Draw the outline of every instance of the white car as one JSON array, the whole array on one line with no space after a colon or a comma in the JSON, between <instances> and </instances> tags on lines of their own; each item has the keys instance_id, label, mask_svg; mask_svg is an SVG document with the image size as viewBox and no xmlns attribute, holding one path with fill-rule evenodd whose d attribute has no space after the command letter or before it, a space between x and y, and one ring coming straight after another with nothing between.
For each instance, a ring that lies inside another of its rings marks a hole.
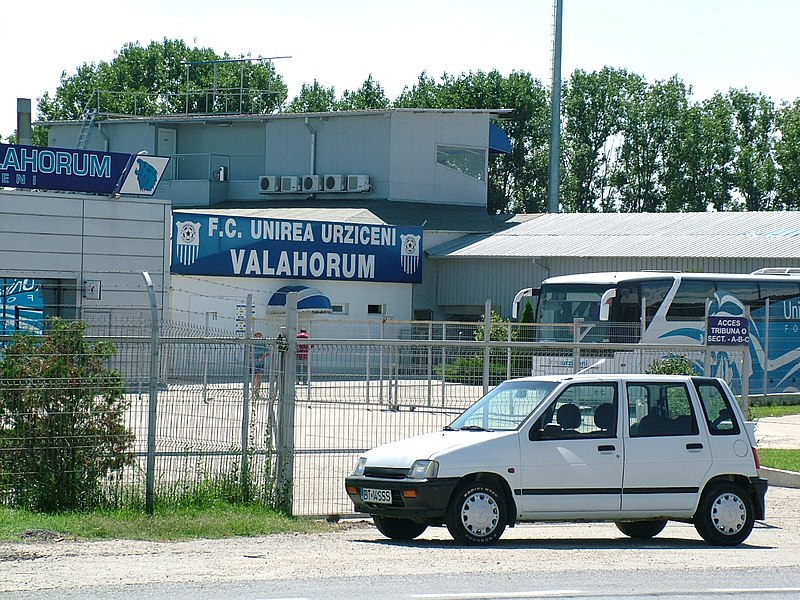
<instances>
[{"instance_id":1,"label":"white car","mask_svg":"<svg viewBox=\"0 0 800 600\"><path fill-rule=\"evenodd\" d=\"M429 527L445 525L456 542L475 545L495 543L506 527L522 521L614 521L622 533L633 538L650 538L662 531L668 520L690 522L707 542L716 545L736 545L748 538L756 519L764 519L767 481L757 476L758 460L753 425L747 421L723 379L665 375L566 375L509 380L497 386L441 431L385 445L363 453L344 485L358 512L370 514L380 532L392 539L413 540Z\"/></svg>"}]
</instances>

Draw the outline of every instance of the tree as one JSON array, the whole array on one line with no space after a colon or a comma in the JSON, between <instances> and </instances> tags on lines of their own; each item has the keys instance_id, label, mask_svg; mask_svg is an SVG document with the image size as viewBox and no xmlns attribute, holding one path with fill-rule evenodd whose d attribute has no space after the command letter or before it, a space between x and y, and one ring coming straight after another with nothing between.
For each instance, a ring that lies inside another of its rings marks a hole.
<instances>
[{"instance_id":1,"label":"tree","mask_svg":"<svg viewBox=\"0 0 800 600\"><path fill-rule=\"evenodd\" d=\"M684 211L705 212L712 206L715 210L727 210L731 209L732 166L734 158L733 117L731 102L724 96L718 93L711 98L692 105L681 113L670 153L671 159L670 165L671 171L666 183L666 210L671 212Z\"/></svg>"},{"instance_id":2,"label":"tree","mask_svg":"<svg viewBox=\"0 0 800 600\"><path fill-rule=\"evenodd\" d=\"M285 112L293 113L316 112L327 112L337 110L337 103L335 89L326 87L321 84L315 79L312 84L302 84L300 92L285 108Z\"/></svg>"},{"instance_id":3,"label":"tree","mask_svg":"<svg viewBox=\"0 0 800 600\"><path fill-rule=\"evenodd\" d=\"M104 365L116 350L109 342L89 343L84 337L85 323L51 319L46 335L16 334L0 358L0 489L10 491L7 498L13 506L39 512L50 512L94 507L102 501L101 479L133 463L133 455L130 450L134 435L125 426L125 415L128 405L125 395L125 383L120 373Z\"/></svg>"},{"instance_id":4,"label":"tree","mask_svg":"<svg viewBox=\"0 0 800 600\"><path fill-rule=\"evenodd\" d=\"M339 110L366 110L377 109L382 110L389 107L390 103L383 89L379 83L373 79L371 73L359 89L355 91L346 90L343 95L339 103Z\"/></svg>"},{"instance_id":5,"label":"tree","mask_svg":"<svg viewBox=\"0 0 800 600\"><path fill-rule=\"evenodd\" d=\"M564 162L566 167L563 181L561 202L566 211L583 212L594 212L601 208L608 209L608 179L621 126L626 89L629 77L626 71L604 67L601 71L590 73L577 69L565 86L563 102L564 122Z\"/></svg>"},{"instance_id":6,"label":"tree","mask_svg":"<svg viewBox=\"0 0 800 600\"><path fill-rule=\"evenodd\" d=\"M735 117L736 151L733 176L735 188L742 199L741 208L748 211L776 210L780 209L775 193L777 184L777 170L774 159L775 113L773 102L764 96L743 90L731 90L729 94Z\"/></svg>"},{"instance_id":7,"label":"tree","mask_svg":"<svg viewBox=\"0 0 800 600\"><path fill-rule=\"evenodd\" d=\"M287 89L281 77L277 75L271 62L242 56L235 59L226 54L220 56L208 48L190 48L181 40L165 39L161 42L152 42L145 48L137 43L126 43L111 62L83 63L72 76L62 73L61 82L53 98L46 92L38 101L39 118L47 120L80 119L86 107L105 113L148 115L162 113L199 113L232 112L242 107L253 113L268 114L278 109L285 101ZM214 64L200 64L208 61L227 61Z\"/></svg>"},{"instance_id":8,"label":"tree","mask_svg":"<svg viewBox=\"0 0 800 600\"><path fill-rule=\"evenodd\" d=\"M624 212L658 212L666 210L666 194L667 180L671 173L666 170L670 160L668 153L674 138L678 116L687 106L687 91L684 84L676 77L649 85L641 78L637 76L631 80L631 91L626 102L622 130L624 138L619 155L619 160L612 180L619 198L619 209Z\"/></svg>"},{"instance_id":9,"label":"tree","mask_svg":"<svg viewBox=\"0 0 800 600\"><path fill-rule=\"evenodd\" d=\"M795 100L794 104L782 106L776 116L776 125L780 133L780 137L775 143L775 154L778 171L777 187L780 204L790 210L800 210L800 100Z\"/></svg>"}]
</instances>

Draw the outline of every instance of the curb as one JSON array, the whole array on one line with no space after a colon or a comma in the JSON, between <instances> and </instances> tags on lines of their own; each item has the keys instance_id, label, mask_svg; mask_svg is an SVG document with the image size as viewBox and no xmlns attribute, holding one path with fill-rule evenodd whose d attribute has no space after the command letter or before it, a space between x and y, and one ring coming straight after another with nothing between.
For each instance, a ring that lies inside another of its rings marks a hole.
<instances>
[{"instance_id":1,"label":"curb","mask_svg":"<svg viewBox=\"0 0 800 600\"><path fill-rule=\"evenodd\" d=\"M761 467L758 471L759 476L768 480L769 486L796 488L800 488L800 473L791 471L780 470L771 468Z\"/></svg>"}]
</instances>

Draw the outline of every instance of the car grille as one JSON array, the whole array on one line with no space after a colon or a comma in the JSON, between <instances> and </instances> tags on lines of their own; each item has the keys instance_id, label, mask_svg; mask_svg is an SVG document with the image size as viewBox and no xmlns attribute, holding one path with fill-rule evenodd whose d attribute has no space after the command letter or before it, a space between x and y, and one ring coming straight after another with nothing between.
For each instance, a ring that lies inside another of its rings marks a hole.
<instances>
[{"instance_id":1,"label":"car grille","mask_svg":"<svg viewBox=\"0 0 800 600\"><path fill-rule=\"evenodd\" d=\"M367 466L363 475L368 478L395 479L404 479L409 469L401 468L377 467L371 467Z\"/></svg>"}]
</instances>

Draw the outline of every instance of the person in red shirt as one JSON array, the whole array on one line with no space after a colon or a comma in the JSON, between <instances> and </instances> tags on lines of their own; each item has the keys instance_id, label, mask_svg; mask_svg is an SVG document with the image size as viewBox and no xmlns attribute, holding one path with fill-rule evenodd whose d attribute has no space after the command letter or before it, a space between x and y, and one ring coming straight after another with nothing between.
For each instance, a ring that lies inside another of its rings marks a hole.
<instances>
[{"instance_id":1,"label":"person in red shirt","mask_svg":"<svg viewBox=\"0 0 800 600\"><path fill-rule=\"evenodd\" d=\"M296 353L297 375L297 384L307 384L309 380L309 370L308 363L310 347L314 347L301 342L308 339L309 335L305 329L301 329L297 336L296 335L298 341Z\"/></svg>"}]
</instances>

